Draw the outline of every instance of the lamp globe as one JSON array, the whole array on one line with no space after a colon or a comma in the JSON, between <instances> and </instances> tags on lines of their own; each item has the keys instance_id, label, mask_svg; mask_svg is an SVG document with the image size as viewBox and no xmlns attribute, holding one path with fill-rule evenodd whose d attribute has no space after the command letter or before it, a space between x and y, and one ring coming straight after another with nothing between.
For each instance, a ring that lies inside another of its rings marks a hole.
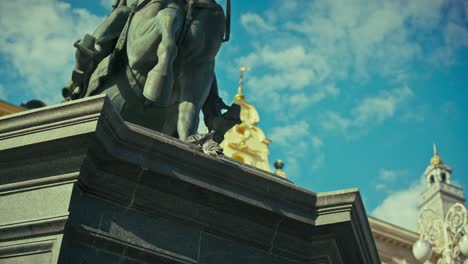
<instances>
[{"instance_id":1,"label":"lamp globe","mask_svg":"<svg viewBox=\"0 0 468 264\"><path fill-rule=\"evenodd\" d=\"M468 236L466 233L461 239L459 243L460 250L462 254L466 257L468 257Z\"/></svg>"},{"instance_id":2,"label":"lamp globe","mask_svg":"<svg viewBox=\"0 0 468 264\"><path fill-rule=\"evenodd\" d=\"M413 246L413 254L417 260L423 263L429 259L431 257L432 253L432 248L431 244L427 241L423 239L420 239L416 241Z\"/></svg>"}]
</instances>

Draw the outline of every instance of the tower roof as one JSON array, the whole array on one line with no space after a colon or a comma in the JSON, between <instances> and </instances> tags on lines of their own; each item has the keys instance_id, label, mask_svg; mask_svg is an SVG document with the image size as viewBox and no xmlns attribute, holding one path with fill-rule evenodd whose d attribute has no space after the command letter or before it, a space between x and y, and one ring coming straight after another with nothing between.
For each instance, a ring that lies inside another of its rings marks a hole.
<instances>
[{"instance_id":1,"label":"tower roof","mask_svg":"<svg viewBox=\"0 0 468 264\"><path fill-rule=\"evenodd\" d=\"M438 154L437 151L436 144L433 144L433 149L434 153L433 156L430 161L430 164L435 165L439 165L443 163L442 159L441 158Z\"/></svg>"},{"instance_id":2,"label":"tower roof","mask_svg":"<svg viewBox=\"0 0 468 264\"><path fill-rule=\"evenodd\" d=\"M452 172L452 168L450 166L443 162L442 158L439 155L435 144L433 144L433 156L430 160L430 164L427 167L424 173L426 176L430 174L430 172L438 168L449 172L450 173Z\"/></svg>"}]
</instances>

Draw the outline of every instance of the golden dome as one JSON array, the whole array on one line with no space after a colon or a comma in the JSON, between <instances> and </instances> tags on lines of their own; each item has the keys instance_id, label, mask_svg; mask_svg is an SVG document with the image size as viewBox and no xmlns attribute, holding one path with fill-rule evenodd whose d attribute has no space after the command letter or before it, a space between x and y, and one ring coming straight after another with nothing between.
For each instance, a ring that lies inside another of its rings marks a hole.
<instances>
[{"instance_id":1,"label":"golden dome","mask_svg":"<svg viewBox=\"0 0 468 264\"><path fill-rule=\"evenodd\" d=\"M439 165L443 163L442 159L441 158L438 154L437 151L436 146L437 145L433 144L434 156L431 158L430 163L433 165Z\"/></svg>"},{"instance_id":2,"label":"golden dome","mask_svg":"<svg viewBox=\"0 0 468 264\"><path fill-rule=\"evenodd\" d=\"M238 90L233 103L240 106L240 117L241 123L234 126L225 133L223 142L221 142L221 146L225 155L234 159L267 171L271 172L268 159L269 153L268 146L270 142L265 136L262 130L256 125L259 123L260 119L258 112L255 107L246 100L243 91L243 79L245 71L250 70L246 67L240 67L240 77Z\"/></svg>"}]
</instances>

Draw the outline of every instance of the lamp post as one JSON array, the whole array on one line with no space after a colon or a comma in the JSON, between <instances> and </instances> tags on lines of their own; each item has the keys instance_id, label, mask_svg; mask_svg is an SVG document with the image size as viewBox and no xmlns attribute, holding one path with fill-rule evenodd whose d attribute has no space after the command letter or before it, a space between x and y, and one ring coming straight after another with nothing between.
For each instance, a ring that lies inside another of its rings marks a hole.
<instances>
[{"instance_id":1,"label":"lamp post","mask_svg":"<svg viewBox=\"0 0 468 264\"><path fill-rule=\"evenodd\" d=\"M467 212L465 207L461 203L456 203L448 209L445 219L441 219L433 210L426 209L421 212L418 222L420 235L420 239L413 244L413 253L416 259L422 263L429 263L433 250L440 256L436 264L468 264L468 235Z\"/></svg>"}]
</instances>

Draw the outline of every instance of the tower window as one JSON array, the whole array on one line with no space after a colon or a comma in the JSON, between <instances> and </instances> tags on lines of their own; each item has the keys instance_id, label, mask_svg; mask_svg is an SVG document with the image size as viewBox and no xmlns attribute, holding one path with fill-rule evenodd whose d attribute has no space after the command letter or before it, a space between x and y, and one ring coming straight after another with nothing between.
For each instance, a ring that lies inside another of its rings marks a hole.
<instances>
[{"instance_id":1,"label":"tower window","mask_svg":"<svg viewBox=\"0 0 468 264\"><path fill-rule=\"evenodd\" d=\"M435 182L434 177L433 175L430 175L430 183L433 184Z\"/></svg>"},{"instance_id":2,"label":"tower window","mask_svg":"<svg viewBox=\"0 0 468 264\"><path fill-rule=\"evenodd\" d=\"M442 173L441 176L441 178L442 182L446 182L446 173Z\"/></svg>"}]
</instances>

